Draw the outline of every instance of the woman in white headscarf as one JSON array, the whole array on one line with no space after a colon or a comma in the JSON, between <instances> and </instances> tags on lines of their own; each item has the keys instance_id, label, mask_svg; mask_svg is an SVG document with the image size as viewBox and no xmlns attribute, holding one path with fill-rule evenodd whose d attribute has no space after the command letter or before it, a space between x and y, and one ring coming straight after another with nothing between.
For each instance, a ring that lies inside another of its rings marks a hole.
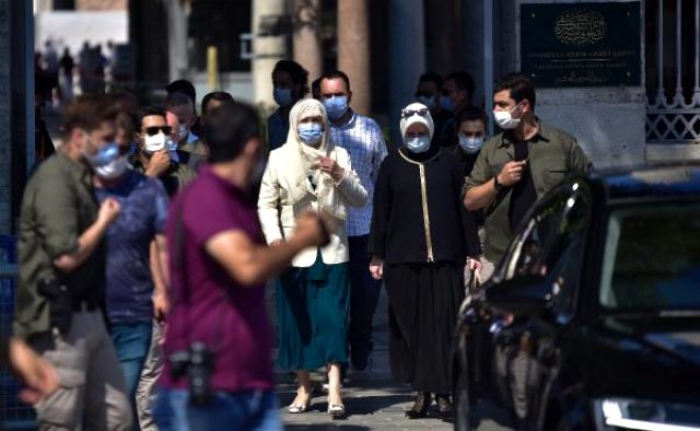
<instances>
[{"instance_id":1,"label":"woman in white headscarf","mask_svg":"<svg viewBox=\"0 0 700 431\"><path fill-rule=\"evenodd\" d=\"M346 228L349 207L363 207L367 198L367 193L353 169L347 151L330 142L329 125L325 109L316 99L305 99L296 103L290 113L290 128L286 142L282 147L271 152L262 182L258 204L259 215L267 242L272 246L286 239L294 228L295 218L304 211L311 210L321 212L332 219L334 227L330 244L325 247L308 249L296 256L290 269L279 278L276 291L277 313L280 335L279 363L282 368L296 370L299 384L296 398L288 408L289 413L303 413L310 408L312 393L309 371L327 366L329 382L328 413L335 418L345 416L345 411L340 392L341 383L340 366L347 363L347 316L349 305L348 242Z\"/></svg>"},{"instance_id":2,"label":"woman in white headscarf","mask_svg":"<svg viewBox=\"0 0 700 431\"><path fill-rule=\"evenodd\" d=\"M431 143L434 131L434 124L428 108L418 102L403 108L400 125L404 145L386 158L381 165L374 196L374 210L370 238L371 265L370 271L375 279L384 279L389 302L390 364L394 377L410 384L417 392L414 406L405 414L412 419L428 415L434 393L439 413L448 418L452 416L451 391L451 349L458 308L464 297L464 266L476 267L481 252L473 216L463 207L462 199L465 182L462 165L453 152Z\"/></svg>"}]
</instances>

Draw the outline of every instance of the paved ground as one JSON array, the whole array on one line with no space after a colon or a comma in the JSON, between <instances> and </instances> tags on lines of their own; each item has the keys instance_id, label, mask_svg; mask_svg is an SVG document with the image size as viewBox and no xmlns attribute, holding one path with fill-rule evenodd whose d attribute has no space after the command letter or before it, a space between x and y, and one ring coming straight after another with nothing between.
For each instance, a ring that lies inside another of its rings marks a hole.
<instances>
[{"instance_id":1,"label":"paved ground","mask_svg":"<svg viewBox=\"0 0 700 431\"><path fill-rule=\"evenodd\" d=\"M412 405L412 393L409 387L392 381L390 377L388 358L388 334L386 297L383 293L375 318L374 332L375 336L375 351L372 357L372 366L370 371L356 374L350 374L349 381L344 388L344 400L348 414L348 419L340 421L333 421L326 415L327 403L324 395L314 398L311 410L303 414L291 415L283 407L282 414L286 430L306 430L315 431L339 429L353 431L376 430L452 430L451 424L436 418L417 420L407 420L405 413ZM279 372L278 377L278 390L282 407L292 403L296 389L291 374Z\"/></svg>"}]
</instances>

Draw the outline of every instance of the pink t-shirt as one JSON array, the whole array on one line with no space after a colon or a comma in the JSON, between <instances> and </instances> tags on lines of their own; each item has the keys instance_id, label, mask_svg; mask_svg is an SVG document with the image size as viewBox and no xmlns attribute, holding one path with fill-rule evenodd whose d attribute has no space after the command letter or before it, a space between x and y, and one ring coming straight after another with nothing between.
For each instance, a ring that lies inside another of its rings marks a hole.
<instances>
[{"instance_id":1,"label":"pink t-shirt","mask_svg":"<svg viewBox=\"0 0 700 431\"><path fill-rule=\"evenodd\" d=\"M175 199L171 207L166 229L168 244L172 308L167 319L168 326L164 346L165 364L161 379L162 385L172 388L187 388L187 377L174 381L170 374L170 365L167 359L172 353L186 348L194 341L201 341L215 354L215 367L211 382L214 389L228 392L252 389L268 390L273 388L272 361L272 333L265 308L264 284L253 286L243 286L233 279L219 263L205 251L205 243L218 233L233 230L243 231L253 242L264 244L255 202L244 192L214 174L209 166L203 166L197 179ZM184 253L178 262L177 232L184 225L182 240ZM189 300L185 294L185 280L189 290Z\"/></svg>"}]
</instances>

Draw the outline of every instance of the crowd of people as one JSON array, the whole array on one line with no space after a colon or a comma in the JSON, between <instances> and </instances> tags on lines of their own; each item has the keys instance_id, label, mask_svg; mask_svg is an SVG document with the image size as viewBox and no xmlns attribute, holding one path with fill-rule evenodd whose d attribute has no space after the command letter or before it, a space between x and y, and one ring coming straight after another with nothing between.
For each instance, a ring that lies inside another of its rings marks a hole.
<instances>
[{"instance_id":1,"label":"crowd of people","mask_svg":"<svg viewBox=\"0 0 700 431\"><path fill-rule=\"evenodd\" d=\"M102 94L129 79L128 73L124 70L123 61L120 62L118 45L112 41L108 41L105 50L100 42L92 44L86 40L75 57L67 45L59 52L60 47L58 43L50 39L44 42L43 49L35 53L35 70L51 77L56 81L49 101L54 105L65 105L76 95L75 84L77 84L80 94Z\"/></svg>"},{"instance_id":2,"label":"crowd of people","mask_svg":"<svg viewBox=\"0 0 700 431\"><path fill-rule=\"evenodd\" d=\"M278 367L295 373L299 389L287 410L291 415L307 413L316 395L309 373L323 369L327 377L327 413L333 419L346 417L342 383L349 370L362 371L372 366L372 323L383 284L389 300L390 363L393 376L415 390L415 403L405 415L410 419L428 417L434 400L440 418L452 416L451 348L458 309L465 296L465 276L488 278L524 215L540 196L566 176L590 170L590 164L573 137L541 121L535 114L535 88L526 76L509 73L495 84L493 116L501 132L488 140L487 113L473 104L474 82L467 72L421 75L414 98L398 117L402 140L390 153L377 121L353 111L350 78L340 70L328 72L309 85L308 72L291 60L280 60L271 76L278 108L268 119L265 137L255 109L222 91L205 95L197 116L195 88L185 79L169 84L165 106L143 105L130 93L79 96L64 109L63 145L37 167L24 192L19 231L20 274L16 299L14 332L41 356L42 372L26 382L39 394L32 398L40 429L78 429L83 421L89 430L273 430L281 428L273 375L273 329L266 314L265 283L274 279L279 346Z\"/></svg>"}]
</instances>

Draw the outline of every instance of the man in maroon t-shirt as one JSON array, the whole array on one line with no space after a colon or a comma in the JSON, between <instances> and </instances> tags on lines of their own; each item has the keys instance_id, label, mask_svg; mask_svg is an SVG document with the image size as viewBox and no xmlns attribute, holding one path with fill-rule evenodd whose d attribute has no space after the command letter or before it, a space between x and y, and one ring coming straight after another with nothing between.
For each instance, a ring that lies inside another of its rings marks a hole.
<instances>
[{"instance_id":1,"label":"man in maroon t-shirt","mask_svg":"<svg viewBox=\"0 0 700 431\"><path fill-rule=\"evenodd\" d=\"M167 319L168 325L164 346L166 361L154 414L160 430L281 430L272 374L272 331L265 311L264 282L284 269L296 254L307 247L324 245L328 240L327 227L317 214L300 215L295 233L283 243L269 248L265 246L254 200L249 193L260 179L264 168L263 151L256 110L246 105L225 105L211 113L207 121L206 138L211 150L210 164L202 167L197 179L176 198L172 205L166 229L169 251L170 288L172 308Z\"/></svg>"}]
</instances>

